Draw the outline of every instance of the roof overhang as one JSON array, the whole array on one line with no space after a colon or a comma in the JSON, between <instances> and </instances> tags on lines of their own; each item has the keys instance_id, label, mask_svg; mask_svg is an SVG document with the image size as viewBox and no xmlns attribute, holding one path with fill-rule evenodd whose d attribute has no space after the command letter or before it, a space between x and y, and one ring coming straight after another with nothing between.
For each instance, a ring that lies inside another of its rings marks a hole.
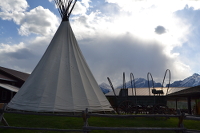
<instances>
[{"instance_id":1,"label":"roof overhang","mask_svg":"<svg viewBox=\"0 0 200 133\"><path fill-rule=\"evenodd\" d=\"M13 92L18 92L19 90L19 88L8 84L4 84L0 83L0 87Z\"/></svg>"},{"instance_id":2,"label":"roof overhang","mask_svg":"<svg viewBox=\"0 0 200 133\"><path fill-rule=\"evenodd\" d=\"M168 95L166 96L171 97L187 97L200 98L200 86L194 86L196 87L191 87L186 89L175 92Z\"/></svg>"}]
</instances>

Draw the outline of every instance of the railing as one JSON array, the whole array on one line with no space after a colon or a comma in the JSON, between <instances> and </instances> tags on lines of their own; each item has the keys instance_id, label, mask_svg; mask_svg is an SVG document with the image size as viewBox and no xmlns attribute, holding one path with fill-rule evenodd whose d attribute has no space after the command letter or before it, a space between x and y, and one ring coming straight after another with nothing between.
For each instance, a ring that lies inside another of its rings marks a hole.
<instances>
[{"instance_id":1,"label":"railing","mask_svg":"<svg viewBox=\"0 0 200 133\"><path fill-rule=\"evenodd\" d=\"M47 128L43 128L27 127L19 127L9 126L9 125L4 117L3 118L4 113L12 113L17 114L32 115L37 115L52 116L73 117L78 117L82 118L82 114L81 113L77 115L62 114L46 113L26 112L14 111L10 111L6 110L6 104L4 104L2 109L1 107L0 110L0 123L2 122L4 126L0 126L0 128L7 129L15 129L30 130L40 130L53 131L57 131L72 132L83 132L83 129L61 129Z\"/></svg>"},{"instance_id":2,"label":"railing","mask_svg":"<svg viewBox=\"0 0 200 133\"><path fill-rule=\"evenodd\" d=\"M89 113L87 109L80 114L78 115L56 114L41 113L23 112L9 111L5 110L5 106L1 109L0 110L0 123L1 121L4 125L5 126L0 126L0 128L9 129L14 129L33 130L41 130L56 131L75 132L79 132L88 133L94 130L107 130L125 131L137 131L141 130L146 131L172 131L186 133L198 132L200 133L200 130L196 130L190 129L185 128L183 124L183 120L199 120L200 122L200 117L187 116L183 113L179 112L178 113L177 115L168 115L156 114L136 115L126 115L106 114L99 114ZM41 128L23 127L19 127L9 126L4 117L3 116L4 113L15 113L19 114L38 115L58 116L73 117L79 117L83 119L83 127L80 129L61 129L45 128ZM92 117L98 117L117 118L134 118L138 117L153 118L163 117L166 118L170 118L174 117L179 119L178 122L178 126L176 127L105 127L89 126L88 119Z\"/></svg>"},{"instance_id":3,"label":"railing","mask_svg":"<svg viewBox=\"0 0 200 133\"><path fill-rule=\"evenodd\" d=\"M183 124L183 120L199 120L200 122L200 117L188 116L187 116L179 111L178 110L177 115L158 114L154 114L138 115L124 115L106 114L96 114L88 113L88 112L87 108L83 113L84 126L83 127L84 133L89 133L90 131L97 130L107 130L114 131L112 130L123 131L142 131L140 130L147 131L172 131L186 133L200 133L200 130L189 129L185 128ZM160 118L158 117L170 118L174 117L179 119L177 127L99 127L89 126L88 119L92 117L102 117L119 118L134 118L138 117L153 118Z\"/></svg>"},{"instance_id":4,"label":"railing","mask_svg":"<svg viewBox=\"0 0 200 133\"><path fill-rule=\"evenodd\" d=\"M88 113L87 109L83 112L84 124L84 128L83 126L84 133L88 133L93 130L107 130L128 131L144 130L149 131L171 131L182 132L186 132L187 130L187 129L183 127L183 121L184 117L185 117L183 113L182 114L174 115L161 115L157 114L135 115L121 115L103 114L94 114ZM90 118L91 117L103 117L120 118L128 118L145 117L151 118L164 117L168 118L173 117L177 117L179 119L178 126L179 127L169 127L171 128L165 127L167 128L161 127L99 127L89 126L88 122L88 118Z\"/></svg>"}]
</instances>

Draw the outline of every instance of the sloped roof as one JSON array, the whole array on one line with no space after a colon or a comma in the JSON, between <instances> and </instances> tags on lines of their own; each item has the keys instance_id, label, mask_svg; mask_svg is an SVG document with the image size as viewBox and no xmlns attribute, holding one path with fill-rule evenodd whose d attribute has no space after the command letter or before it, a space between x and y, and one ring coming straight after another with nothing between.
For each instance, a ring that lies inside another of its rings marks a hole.
<instances>
[{"instance_id":1,"label":"sloped roof","mask_svg":"<svg viewBox=\"0 0 200 133\"><path fill-rule=\"evenodd\" d=\"M2 71L8 74L9 75L24 81L28 78L30 74L26 73L11 69L3 67L0 66L0 71ZM2 74L0 74L0 78L8 79L9 80L14 80L9 77Z\"/></svg>"},{"instance_id":2,"label":"sloped roof","mask_svg":"<svg viewBox=\"0 0 200 133\"><path fill-rule=\"evenodd\" d=\"M14 79L9 77L4 74L0 73L0 80L12 81L16 82L16 80L14 80Z\"/></svg>"},{"instance_id":3,"label":"sloped roof","mask_svg":"<svg viewBox=\"0 0 200 133\"><path fill-rule=\"evenodd\" d=\"M175 97L186 97L188 96L193 97L197 97L195 96L200 97L200 86L195 86L193 87L189 87L185 89L174 92L168 95L168 96Z\"/></svg>"}]
</instances>

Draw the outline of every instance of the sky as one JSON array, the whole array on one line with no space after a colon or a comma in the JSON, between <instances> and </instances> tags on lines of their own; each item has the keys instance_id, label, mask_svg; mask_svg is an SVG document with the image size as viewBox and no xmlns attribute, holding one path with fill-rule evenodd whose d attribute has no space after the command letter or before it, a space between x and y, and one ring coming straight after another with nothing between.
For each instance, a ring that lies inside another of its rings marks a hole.
<instances>
[{"instance_id":1,"label":"sky","mask_svg":"<svg viewBox=\"0 0 200 133\"><path fill-rule=\"evenodd\" d=\"M109 77L115 85L122 84L122 73L126 72L126 81L130 80L129 76L132 72L135 78L147 78L147 73L151 73L155 82L162 82L166 70L169 69L171 72L172 81L181 80L195 73L200 73L200 0L128 0L124 1L120 0L78 0L70 17L70 23L83 54L95 78L99 84L104 82L108 84L107 77ZM61 21L60 15L53 0L0 0L0 66L9 68L24 72L31 73L41 58L54 35Z\"/></svg>"}]
</instances>

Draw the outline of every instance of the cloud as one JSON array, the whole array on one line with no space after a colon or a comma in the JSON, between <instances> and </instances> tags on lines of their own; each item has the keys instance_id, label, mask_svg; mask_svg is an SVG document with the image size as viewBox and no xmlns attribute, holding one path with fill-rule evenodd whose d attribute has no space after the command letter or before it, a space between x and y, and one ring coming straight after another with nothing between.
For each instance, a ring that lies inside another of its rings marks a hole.
<instances>
[{"instance_id":1,"label":"cloud","mask_svg":"<svg viewBox=\"0 0 200 133\"><path fill-rule=\"evenodd\" d=\"M87 0L83 0L81 1L77 1L75 6L72 12L73 15L81 15L79 14L83 15L86 14L87 10L89 7L89 2L91 2Z\"/></svg>"},{"instance_id":2,"label":"cloud","mask_svg":"<svg viewBox=\"0 0 200 133\"><path fill-rule=\"evenodd\" d=\"M23 42L22 42L18 44L16 44L11 46L7 44L0 44L0 55L4 57L8 57L7 58L15 60L15 59L19 60L23 60L30 59L35 56L31 53L34 51L32 51L25 46Z\"/></svg>"},{"instance_id":3,"label":"cloud","mask_svg":"<svg viewBox=\"0 0 200 133\"><path fill-rule=\"evenodd\" d=\"M99 4L102 6L98 6L96 5L90 8L95 12L96 11L102 12L101 13L101 15L104 16L110 16L108 17L114 16L115 18L116 14L120 15L124 13L123 12L118 4L112 3L108 3L106 2L104 3Z\"/></svg>"},{"instance_id":4,"label":"cloud","mask_svg":"<svg viewBox=\"0 0 200 133\"><path fill-rule=\"evenodd\" d=\"M25 36L27 36L27 38L21 38L22 41L18 44L0 44L0 64L1 64L6 67L11 68L30 73L34 68L45 51L52 38L52 37L57 29L60 19L48 9L43 8L45 7L39 6L29 11L27 10L28 6L24 6L26 2L27 1L21 1L14 3L17 5L16 8L20 8L12 12L12 9L14 9L15 5L9 1L3 1L5 2L1 3L1 7L7 4L10 9L1 9L0 16L3 20L13 20L18 26L19 24L19 28L18 30L20 35ZM81 6L86 9L88 0L82 1ZM30 36L31 34L35 34L37 36ZM79 10L78 7L77 10Z\"/></svg>"},{"instance_id":5,"label":"cloud","mask_svg":"<svg viewBox=\"0 0 200 133\"><path fill-rule=\"evenodd\" d=\"M5 0L0 0L0 17L4 20L13 20L11 19L16 20L14 19L19 17L20 19L23 15L23 12L29 7L28 2L27 4L26 0L16 0L14 3L12 0L8 0L4 1Z\"/></svg>"},{"instance_id":6,"label":"cloud","mask_svg":"<svg viewBox=\"0 0 200 133\"><path fill-rule=\"evenodd\" d=\"M32 71L39 61L41 57L44 53L46 49L52 38L51 36L45 36L47 37L41 36L43 37L38 37L22 42L18 44L11 45L7 44L0 44L0 62L1 66L2 66L15 69L20 71L25 72L31 73Z\"/></svg>"},{"instance_id":7,"label":"cloud","mask_svg":"<svg viewBox=\"0 0 200 133\"><path fill-rule=\"evenodd\" d=\"M189 41L187 37L190 26L183 22L184 19L176 16L173 12L179 9L183 9L183 4L179 4L177 8L172 4L173 8L168 9L169 6L164 6L163 2L157 2L160 4L154 4L154 2L136 2L129 0L125 1L111 0L107 0L107 2L100 1L98 5L94 5L88 0L83 1L78 1L74 9L70 18L71 25L82 51L89 66L98 82L98 83L107 82L106 77L110 77L115 86L122 83L122 73L125 72L128 80L130 72L133 72L135 78L140 77L146 78L146 73L151 72L156 82L161 82L166 69L170 69L172 73L172 80L182 79L191 74L191 70L190 65L182 61L182 57L179 53L181 51L174 51L175 48L182 47L183 43ZM21 11L15 13L1 12L0 17L8 20L12 20L19 25L19 33L24 36L26 35L29 37L32 33L37 35L28 40L23 40L22 43L12 45L4 44L0 44L0 64L4 64L4 66L13 66L13 68L27 72L31 72L43 54L51 39L58 25L58 18L49 10L39 6L29 11L25 7L19 10ZM155 26L157 29L157 33L163 33L167 30L162 36L155 35Z\"/></svg>"},{"instance_id":8,"label":"cloud","mask_svg":"<svg viewBox=\"0 0 200 133\"><path fill-rule=\"evenodd\" d=\"M166 33L166 31L165 27L161 26L158 26L155 28L155 32L158 34L162 34Z\"/></svg>"},{"instance_id":9,"label":"cloud","mask_svg":"<svg viewBox=\"0 0 200 133\"><path fill-rule=\"evenodd\" d=\"M81 3L87 8L91 7L90 6L89 2L90 4L91 2L91 0L82 0Z\"/></svg>"},{"instance_id":10,"label":"cloud","mask_svg":"<svg viewBox=\"0 0 200 133\"><path fill-rule=\"evenodd\" d=\"M19 49L18 51L14 52L10 52L9 51L8 56L18 59L32 59L34 56L29 49L25 48L23 49Z\"/></svg>"},{"instance_id":11,"label":"cloud","mask_svg":"<svg viewBox=\"0 0 200 133\"><path fill-rule=\"evenodd\" d=\"M103 82L107 82L106 77L108 76L112 78L116 84L119 84L119 81L122 81L121 75L124 70L128 74L132 71L136 77L142 77L146 78L146 73L151 72L157 82L162 80L164 73L166 69L170 69L173 76L173 80L181 79L191 74L191 70L190 66L183 63L180 56L179 57L179 52L174 52L173 49L178 46L180 47L182 43L186 41L184 38L188 32L188 26L182 23L182 19L177 18L173 15L167 14L166 16L162 14L157 14L162 17L157 16L153 13L158 12L156 9L147 9L139 14L138 15L123 11L121 13L119 8L119 14L114 14L114 10L110 9L110 14L104 15L103 8L99 7L100 10L96 10L90 13L80 17L74 17L71 24L82 50L85 57L92 71L96 78L99 83ZM156 26L161 24L164 25L170 30L167 32L165 26L157 26L156 32L164 35L161 36L156 36L154 30ZM104 2L103 6L109 7L111 4L107 2L107 6ZM145 18L146 12L149 18Z\"/></svg>"},{"instance_id":12,"label":"cloud","mask_svg":"<svg viewBox=\"0 0 200 133\"><path fill-rule=\"evenodd\" d=\"M123 10L130 12L135 12L137 13L145 10L146 9L151 9L160 8L158 9L162 12L173 12L179 10L180 10L187 5L190 7L193 7L195 10L200 8L198 4L199 4L200 1L190 0L175 0L177 1L171 0L164 0L166 1L154 0L149 1L147 0L126 0L126 2L125 2L121 0L106 0L106 2L111 3L113 3L118 4L121 8Z\"/></svg>"},{"instance_id":13,"label":"cloud","mask_svg":"<svg viewBox=\"0 0 200 133\"><path fill-rule=\"evenodd\" d=\"M25 48L24 42L23 44L21 41L21 43L13 45L10 45L1 43L0 46L0 52L2 53L15 52L20 49Z\"/></svg>"},{"instance_id":14,"label":"cloud","mask_svg":"<svg viewBox=\"0 0 200 133\"><path fill-rule=\"evenodd\" d=\"M26 12L23 18L21 18L19 24L21 25L19 30L19 34L22 35L26 35L26 36L32 33L42 35L47 35L53 33L51 32L55 32L58 26L59 22L58 18L48 9L44 9L43 7L39 6L31 10L29 11L31 12Z\"/></svg>"},{"instance_id":15,"label":"cloud","mask_svg":"<svg viewBox=\"0 0 200 133\"><path fill-rule=\"evenodd\" d=\"M8 12L6 13L10 12L8 13L20 12L24 12L29 6L26 0L15 0L13 3L13 0L5 0L7 1L3 0L0 0L0 8L2 12Z\"/></svg>"},{"instance_id":16,"label":"cloud","mask_svg":"<svg viewBox=\"0 0 200 133\"><path fill-rule=\"evenodd\" d=\"M0 17L4 20L13 20L16 24L20 26L20 27L18 30L19 34L23 36L27 36L31 34L41 35L45 35L52 34L52 32L55 32L59 24L59 20L57 16L52 13L49 9L45 9L41 6L39 6L29 11L26 11L26 10L28 6L27 2L23 0L17 0L15 4L15 2L7 1L2 3L1 6L2 12L0 12Z\"/></svg>"},{"instance_id":17,"label":"cloud","mask_svg":"<svg viewBox=\"0 0 200 133\"><path fill-rule=\"evenodd\" d=\"M137 79L141 77L146 78L147 72L151 72L155 80L160 82L164 75L165 69L170 69L173 75L173 80L185 76L183 71L189 73L189 68L185 67L184 64L177 63L177 59L168 57L163 51L164 47L155 40L144 41L144 40L127 33L123 35L112 37L114 36L107 36L105 39L105 36L99 36L95 39L93 38L86 41L79 41L81 48L86 59L94 75L99 83L105 82L107 83L106 77L110 77L116 86L122 83L122 72L125 72L127 76L127 80L129 80L129 74L132 72ZM181 71L177 68L183 68Z\"/></svg>"},{"instance_id":18,"label":"cloud","mask_svg":"<svg viewBox=\"0 0 200 133\"><path fill-rule=\"evenodd\" d=\"M177 52L178 51L180 56L179 57L181 61L189 66L190 66L193 71L198 72L200 67L200 63L199 65L200 60L200 56L199 51L200 47L199 43L200 29L199 25L200 19L198 16L200 15L200 9L196 10L195 9L194 7L191 7L187 5L181 10L179 10L175 12L175 15L180 19L181 19L185 26L186 25L188 27L187 34L184 38L185 40L183 44L182 42L182 46L174 48L173 51L173 52Z\"/></svg>"}]
</instances>

